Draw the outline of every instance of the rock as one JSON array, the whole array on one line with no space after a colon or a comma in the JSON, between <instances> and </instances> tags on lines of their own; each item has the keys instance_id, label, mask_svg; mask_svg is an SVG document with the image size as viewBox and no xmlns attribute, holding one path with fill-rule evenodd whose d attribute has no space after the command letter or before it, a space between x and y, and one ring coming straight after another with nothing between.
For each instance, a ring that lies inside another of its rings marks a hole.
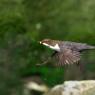
<instances>
[{"instance_id":1,"label":"rock","mask_svg":"<svg viewBox=\"0 0 95 95\"><path fill-rule=\"evenodd\" d=\"M54 87L46 93L43 95L95 95L95 80L86 80L82 81L65 81L63 84L59 85L58 85Z\"/></svg>"},{"instance_id":2,"label":"rock","mask_svg":"<svg viewBox=\"0 0 95 95\"><path fill-rule=\"evenodd\" d=\"M40 77L41 76L36 75L34 76L29 76L22 78L23 84L24 84L23 87L24 85L23 89L24 87L23 95L41 95L49 90L48 86L46 85Z\"/></svg>"}]
</instances>

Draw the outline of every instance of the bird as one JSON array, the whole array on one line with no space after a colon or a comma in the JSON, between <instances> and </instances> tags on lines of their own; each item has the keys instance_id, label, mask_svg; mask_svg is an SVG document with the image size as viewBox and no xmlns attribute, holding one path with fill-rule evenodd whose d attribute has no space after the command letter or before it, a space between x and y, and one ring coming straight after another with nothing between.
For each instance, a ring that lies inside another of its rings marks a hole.
<instances>
[{"instance_id":1,"label":"bird","mask_svg":"<svg viewBox=\"0 0 95 95\"><path fill-rule=\"evenodd\" d=\"M95 46L89 45L85 43L80 43L69 41L56 40L48 39L44 39L40 41L40 45L41 44L53 50L54 50L54 52L51 57L54 57L59 61L55 64L58 66L64 66L66 64L70 64L79 63L79 62L81 58L81 52L86 51L84 50L88 50L95 49Z\"/></svg>"}]
</instances>

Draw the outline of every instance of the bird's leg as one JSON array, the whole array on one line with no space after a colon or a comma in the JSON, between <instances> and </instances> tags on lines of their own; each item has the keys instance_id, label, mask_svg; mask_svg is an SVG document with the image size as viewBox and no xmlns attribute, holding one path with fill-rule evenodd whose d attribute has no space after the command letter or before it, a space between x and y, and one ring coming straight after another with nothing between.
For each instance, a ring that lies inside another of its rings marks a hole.
<instances>
[{"instance_id":1,"label":"bird's leg","mask_svg":"<svg viewBox=\"0 0 95 95\"><path fill-rule=\"evenodd\" d=\"M38 66L46 65L50 60L51 59L50 56L47 60L40 64L35 64Z\"/></svg>"},{"instance_id":2,"label":"bird's leg","mask_svg":"<svg viewBox=\"0 0 95 95\"><path fill-rule=\"evenodd\" d=\"M51 59L51 58L50 56L47 60L40 64L35 64L38 66L46 65Z\"/></svg>"},{"instance_id":3,"label":"bird's leg","mask_svg":"<svg viewBox=\"0 0 95 95\"><path fill-rule=\"evenodd\" d=\"M46 65L51 59L57 52L54 52L47 60L40 64L35 64L38 66Z\"/></svg>"}]
</instances>

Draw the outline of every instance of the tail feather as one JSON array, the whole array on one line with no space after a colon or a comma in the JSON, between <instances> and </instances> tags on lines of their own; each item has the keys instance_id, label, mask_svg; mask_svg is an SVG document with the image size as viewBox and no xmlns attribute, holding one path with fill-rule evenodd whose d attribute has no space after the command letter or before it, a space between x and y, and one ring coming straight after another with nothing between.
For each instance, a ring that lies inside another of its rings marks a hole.
<instances>
[{"instance_id":1,"label":"tail feather","mask_svg":"<svg viewBox=\"0 0 95 95\"><path fill-rule=\"evenodd\" d=\"M86 45L83 47L79 48L80 52L84 51L85 50L90 50L95 49L95 46Z\"/></svg>"},{"instance_id":2,"label":"tail feather","mask_svg":"<svg viewBox=\"0 0 95 95\"><path fill-rule=\"evenodd\" d=\"M95 46L87 46L87 49L95 49Z\"/></svg>"}]
</instances>

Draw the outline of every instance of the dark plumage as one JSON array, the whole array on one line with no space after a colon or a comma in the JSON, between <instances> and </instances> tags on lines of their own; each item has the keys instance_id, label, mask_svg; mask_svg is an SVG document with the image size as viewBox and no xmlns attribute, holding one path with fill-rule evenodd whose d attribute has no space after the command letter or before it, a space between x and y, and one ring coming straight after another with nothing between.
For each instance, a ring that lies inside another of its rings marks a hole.
<instances>
[{"instance_id":1,"label":"dark plumage","mask_svg":"<svg viewBox=\"0 0 95 95\"><path fill-rule=\"evenodd\" d=\"M95 49L95 46L88 45L84 43L79 43L68 41L62 41L47 39L43 39L45 40L40 41L40 44L42 44L56 51L55 52L53 55L58 61L59 62L55 65L59 65L63 66L65 64L69 64L78 63L78 62L80 59L80 52L91 49Z\"/></svg>"}]
</instances>

